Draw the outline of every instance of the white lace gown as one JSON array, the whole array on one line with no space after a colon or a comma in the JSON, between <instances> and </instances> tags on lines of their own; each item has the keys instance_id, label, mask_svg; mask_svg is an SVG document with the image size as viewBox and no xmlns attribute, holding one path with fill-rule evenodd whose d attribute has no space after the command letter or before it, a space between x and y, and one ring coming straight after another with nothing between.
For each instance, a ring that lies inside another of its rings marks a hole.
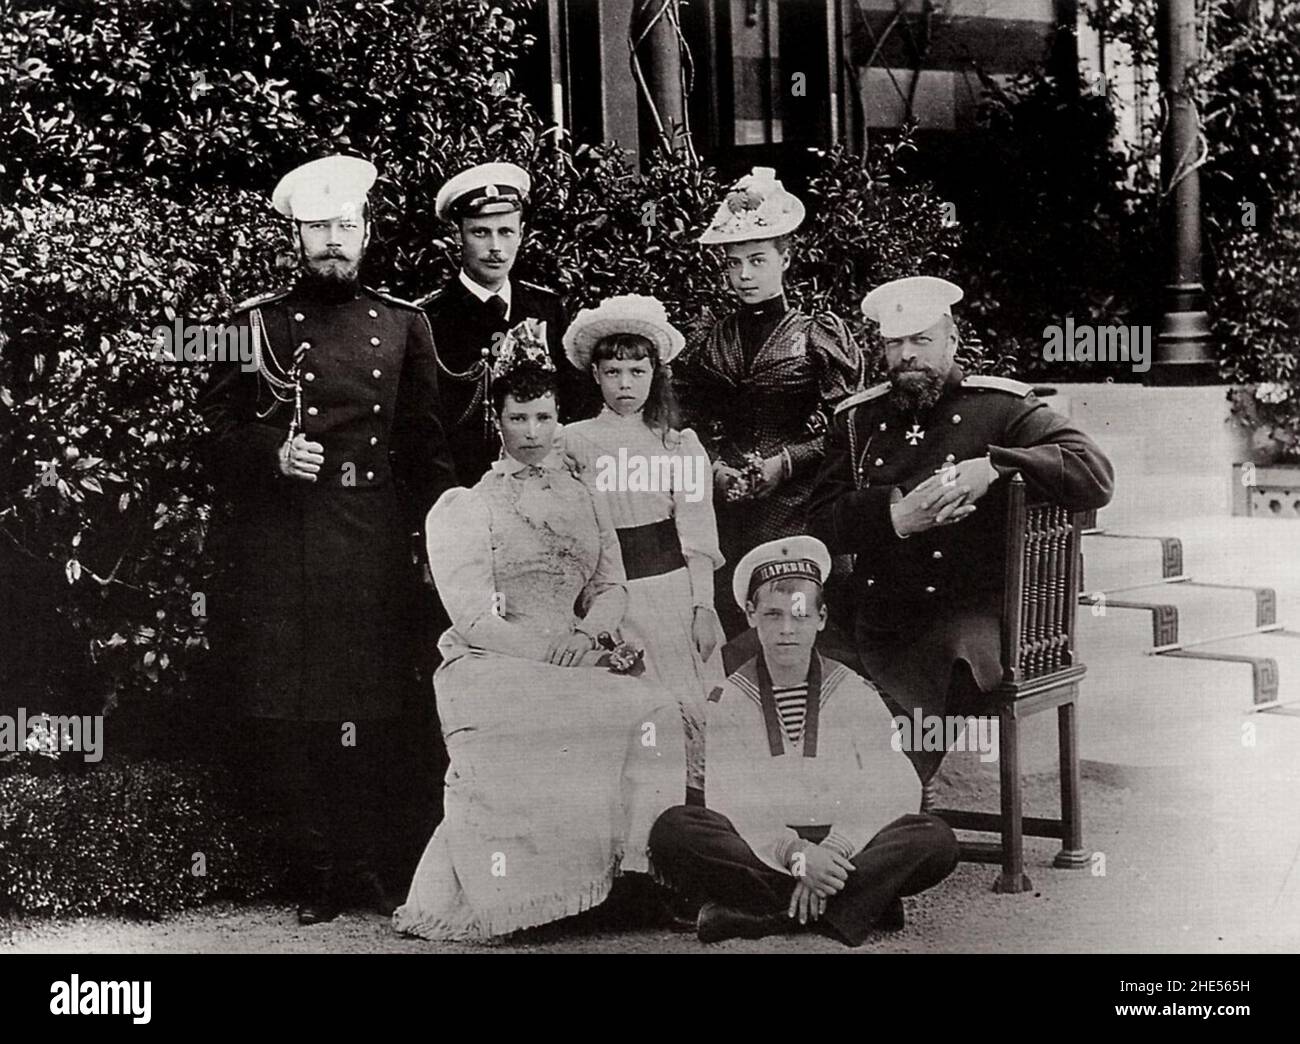
<instances>
[{"instance_id":1,"label":"white lace gown","mask_svg":"<svg viewBox=\"0 0 1300 1044\"><path fill-rule=\"evenodd\" d=\"M450 489L430 512L427 529L433 577L453 625L438 643L444 659L433 680L450 763L446 779L445 814L417 867L406 902L393 915L396 929L436 940L473 940L496 936L581 912L603 901L617 872L649 870L647 844L650 826L662 811L685 800L684 742L679 701L655 684L595 667L559 667L544 662L550 643L574 625L574 604L580 598L586 613L577 626L593 634L618 630L627 598L617 540L605 506L552 456L542 466L528 467L508 458L497 463L473 489Z\"/></svg>"},{"instance_id":2,"label":"white lace gown","mask_svg":"<svg viewBox=\"0 0 1300 1044\"><path fill-rule=\"evenodd\" d=\"M615 527L621 529L672 520L686 566L667 572L628 581L629 602L622 626L623 639L645 649L646 673L680 700L683 708L687 748L688 785L704 790L706 751L704 702L709 692L724 680L720 647L705 662L693 642L692 625L696 605L714 611L714 571L723 565L713 505L711 464L702 444L691 429L669 434L668 443L646 426L640 413L623 417L606 407L596 418L564 426L560 436L564 451L579 463L582 480L595 490L600 476L620 460L674 458L681 464L666 471L676 480L670 488L646 489L638 482L622 482L606 493Z\"/></svg>"}]
</instances>

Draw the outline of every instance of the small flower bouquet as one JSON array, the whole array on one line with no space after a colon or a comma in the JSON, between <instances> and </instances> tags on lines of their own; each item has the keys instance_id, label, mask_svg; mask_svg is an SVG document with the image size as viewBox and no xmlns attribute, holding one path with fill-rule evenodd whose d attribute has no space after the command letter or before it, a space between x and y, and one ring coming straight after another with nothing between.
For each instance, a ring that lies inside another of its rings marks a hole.
<instances>
[{"instance_id":1,"label":"small flower bouquet","mask_svg":"<svg viewBox=\"0 0 1300 1044\"><path fill-rule=\"evenodd\" d=\"M639 677L645 673L644 650L628 643L615 640L608 632L602 632L597 638L597 647L606 650L597 660L597 665L605 667L614 673Z\"/></svg>"},{"instance_id":2,"label":"small flower bouquet","mask_svg":"<svg viewBox=\"0 0 1300 1044\"><path fill-rule=\"evenodd\" d=\"M763 480L764 461L761 455L754 451L750 451L743 454L741 467L739 467L740 477L728 488L726 496L728 501L735 502L747 499L753 496L754 490L760 486Z\"/></svg>"}]
</instances>

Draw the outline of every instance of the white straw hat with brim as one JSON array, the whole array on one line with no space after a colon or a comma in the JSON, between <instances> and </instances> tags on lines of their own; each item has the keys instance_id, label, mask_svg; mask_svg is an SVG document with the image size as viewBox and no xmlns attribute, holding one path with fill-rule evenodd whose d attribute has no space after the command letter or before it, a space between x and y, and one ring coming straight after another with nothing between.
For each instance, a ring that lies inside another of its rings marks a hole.
<instances>
[{"instance_id":1,"label":"white straw hat with brim","mask_svg":"<svg viewBox=\"0 0 1300 1044\"><path fill-rule=\"evenodd\" d=\"M603 301L595 308L581 310L569 326L563 338L563 344L567 357L575 367L585 370L589 367L593 350L599 341L608 336L619 334L634 334L644 337L656 346L660 364L668 364L685 346L685 336L669 322L663 303L653 296L630 294L612 297Z\"/></svg>"},{"instance_id":2,"label":"white straw hat with brim","mask_svg":"<svg viewBox=\"0 0 1300 1044\"><path fill-rule=\"evenodd\" d=\"M737 181L729 190L699 242L708 245L771 239L791 233L802 224L806 211L803 203L775 178L775 168L755 167L750 173Z\"/></svg>"},{"instance_id":3,"label":"white straw hat with brim","mask_svg":"<svg viewBox=\"0 0 1300 1044\"><path fill-rule=\"evenodd\" d=\"M963 290L955 284L942 278L927 276L917 276L893 280L870 291L862 300L861 309L865 317L878 323L883 338L898 338L910 336L930 328L943 316L951 316L951 306L961 300L964 295Z\"/></svg>"},{"instance_id":4,"label":"white straw hat with brim","mask_svg":"<svg viewBox=\"0 0 1300 1044\"><path fill-rule=\"evenodd\" d=\"M303 222L326 221L338 218L358 219L370 189L377 177L377 168L363 158L341 155L332 155L300 165L283 176L272 193L272 206L281 214Z\"/></svg>"}]
</instances>

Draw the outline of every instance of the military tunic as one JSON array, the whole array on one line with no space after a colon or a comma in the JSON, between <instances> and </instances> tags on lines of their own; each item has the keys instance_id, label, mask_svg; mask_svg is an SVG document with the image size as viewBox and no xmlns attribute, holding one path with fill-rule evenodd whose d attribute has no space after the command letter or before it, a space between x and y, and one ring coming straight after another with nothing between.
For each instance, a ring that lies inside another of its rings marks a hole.
<instances>
[{"instance_id":1,"label":"military tunic","mask_svg":"<svg viewBox=\"0 0 1300 1044\"><path fill-rule=\"evenodd\" d=\"M277 455L288 435L295 402L277 399L261 373L230 362L217 364L199 402L210 433L204 453L219 487L232 501L232 524L225 535L232 576L226 589L232 613L217 622L237 644L239 704L251 716L310 721L334 721L389 717L400 713L408 674L412 672L418 572L412 556L427 509L455 481L439 417L437 371L429 327L418 307L365 288L346 300L323 300L300 287L251 300L239 308L231 321L251 337L256 316L260 321L258 344L274 369L290 370L296 349L301 348L301 432L324 447L324 462L315 483L281 475Z\"/></svg>"},{"instance_id":2,"label":"military tunic","mask_svg":"<svg viewBox=\"0 0 1300 1044\"><path fill-rule=\"evenodd\" d=\"M886 383L843 401L833 420L824 461L811 499L811 529L833 552L855 555L851 579L831 599L833 609L867 672L905 711L920 706L927 713L943 714L955 661L966 660L981 691L990 689L1001 681L1000 640L1005 501L996 484L964 520L900 538L893 528L889 508L896 488L906 494L945 465L988 455L996 468L1020 470L1032 495L1078 510L1101 507L1110 501L1113 485L1112 466L1093 441L1033 395L1030 386L1000 378L966 377L955 366L936 405L921 415L903 414L891 404Z\"/></svg>"},{"instance_id":3,"label":"military tunic","mask_svg":"<svg viewBox=\"0 0 1300 1044\"><path fill-rule=\"evenodd\" d=\"M445 286L422 302L432 329L438 362L444 423L460 486L473 487L500 455L500 439L489 425L484 403L485 354L506 330L528 317L546 321L548 347L557 372L562 420L577 420L594 414L598 405L594 381L588 374L579 374L566 359L561 342L568 323L560 296L550 291L522 281L512 281L509 313L500 319L466 287L456 275Z\"/></svg>"}]
</instances>

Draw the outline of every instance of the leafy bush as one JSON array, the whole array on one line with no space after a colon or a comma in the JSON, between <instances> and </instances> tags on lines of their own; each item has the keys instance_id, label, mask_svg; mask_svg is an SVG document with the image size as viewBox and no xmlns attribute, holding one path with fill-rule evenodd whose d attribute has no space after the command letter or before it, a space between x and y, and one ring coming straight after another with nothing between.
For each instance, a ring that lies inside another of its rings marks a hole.
<instances>
[{"instance_id":1,"label":"leafy bush","mask_svg":"<svg viewBox=\"0 0 1300 1044\"><path fill-rule=\"evenodd\" d=\"M0 524L0 542L60 570L61 610L82 644L66 656L82 663L87 708L153 705L201 691L194 677L205 662L204 599L214 579L211 488L195 459L202 428L193 406L204 368L153 360L151 331L174 320L219 323L237 301L286 281L294 264L288 235L265 201L277 177L320 150L370 155L380 168L366 281L412 298L435 288L455 270L446 229L433 221L433 200L442 179L474 161L505 158L527 164L535 176L534 206L518 275L562 290L574 309L615 293L655 293L693 340L731 306L717 252L695 242L723 193L715 173L662 153L647 158L639 174L616 146L576 147L549 134L509 83L509 67L530 43L514 16L529 5L461 0L381 0L363 5L233 3L217 7L176 0L112 0L100 3L12 4L1 27L0 188L18 201L0 217ZM957 245L934 193L899 169L910 146L902 143L864 161L840 151L819 157L789 285L793 300L807 307L833 309L865 335L858 304L862 291L892 276L944 269Z\"/></svg>"},{"instance_id":2,"label":"leafy bush","mask_svg":"<svg viewBox=\"0 0 1300 1044\"><path fill-rule=\"evenodd\" d=\"M1214 26L1223 44L1211 52L1197 80L1210 156L1204 169L1208 241L1213 258L1214 326L1222 375L1246 387L1230 389L1229 398L1236 421L1253 431L1257 451L1264 462L1277 455L1300 461L1300 367L1300 306L1294 289L1300 284L1300 1L1278 0L1271 19L1240 24L1221 11Z\"/></svg>"},{"instance_id":3,"label":"leafy bush","mask_svg":"<svg viewBox=\"0 0 1300 1044\"><path fill-rule=\"evenodd\" d=\"M230 811L220 796L227 789L214 774L161 762L115 763L81 774L13 774L0 778L0 909L6 913L62 915L117 913L154 917L221 897L248 899L264 895L278 882L269 839Z\"/></svg>"},{"instance_id":4,"label":"leafy bush","mask_svg":"<svg viewBox=\"0 0 1300 1044\"><path fill-rule=\"evenodd\" d=\"M1043 362L1043 328L1072 315L1080 322L1154 324L1152 310L1160 269L1154 254L1160 242L1149 197L1127 187L1139 158L1112 147L1116 116L1108 99L1038 69L1003 85L986 76L979 112L980 132L964 140L960 181L949 186L963 232L952 266L968 295L963 308L987 333L1019 374L1096 380L1095 365Z\"/></svg>"},{"instance_id":5,"label":"leafy bush","mask_svg":"<svg viewBox=\"0 0 1300 1044\"><path fill-rule=\"evenodd\" d=\"M508 68L530 41L513 16L529 4L475 0L377 0L360 6L319 2L268 5L256 0L198 6L183 0L67 0L58 4L11 2L0 10L0 195L16 204L0 213L0 531L6 552L57 564L66 587L61 610L84 643L67 657L85 662L83 702L112 707L120 695L175 694L206 648L201 609L213 568L206 540L211 492L193 460L202 425L192 407L204 369L151 361L151 330L176 318L201 323L221 321L236 301L285 281L289 240L265 203L270 187L286 169L319 152L352 151L371 155L385 173L372 196L378 233L368 260L369 280L411 295L430 288L452 268L431 234L434 195L443 178L481 157L532 158L539 122L509 84ZM46 685L65 683L49 664Z\"/></svg>"},{"instance_id":6,"label":"leafy bush","mask_svg":"<svg viewBox=\"0 0 1300 1044\"><path fill-rule=\"evenodd\" d=\"M691 343L705 336L712 325L735 307L718 250L697 243L726 189L712 169L695 167L673 155L655 152L637 177L616 145L540 155L527 262L535 277L566 292L571 310L592 305L612 294L639 293L658 296ZM942 206L932 187L907 175L900 157L914 147L906 137L864 160L841 149L816 154L807 198L810 219L793 237L795 257L785 283L791 302L810 310L831 310L846 321L868 350L872 345L859 305L864 291L882 282L906 275L947 272L957 240L956 230L944 226ZM964 361L977 370L987 366L972 328Z\"/></svg>"}]
</instances>

